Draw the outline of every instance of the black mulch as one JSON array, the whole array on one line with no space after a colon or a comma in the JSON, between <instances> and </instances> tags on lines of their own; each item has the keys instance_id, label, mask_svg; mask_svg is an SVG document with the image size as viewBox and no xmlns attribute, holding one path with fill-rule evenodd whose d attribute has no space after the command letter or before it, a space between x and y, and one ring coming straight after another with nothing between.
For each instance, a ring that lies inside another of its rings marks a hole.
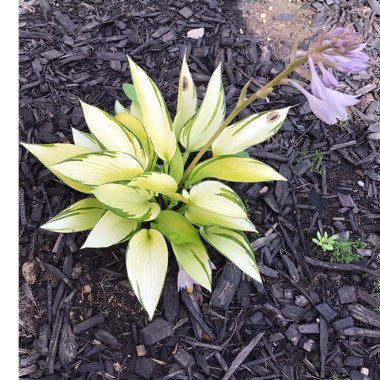
<instances>
[{"instance_id":1,"label":"black mulch","mask_svg":"<svg viewBox=\"0 0 380 380\"><path fill-rule=\"evenodd\" d=\"M342 125L326 126L314 117L300 95L285 87L265 100L256 102L248 112L294 105L279 134L266 143L251 149L251 154L278 169L288 178L288 182L236 185L235 189L246 201L261 236L250 236L262 273L263 285L250 281L237 268L210 252L216 266L213 296L199 288L192 294L176 292L176 269L173 263L155 319L150 323L129 286L124 264L124 247L78 250L85 238L85 234L61 235L41 231L38 226L81 197L57 180L20 146L20 376L24 379L289 379L379 379L380 327L380 294L374 291L373 282L380 273L380 172L379 143L369 138L369 128L379 130L379 56L380 34L378 1L325 1L304 2L317 12L327 14L323 18L328 25L351 23L364 35L372 64L366 73L341 78L344 87L362 95L362 103L353 109L352 119ZM236 3L212 0L60 1L24 1L20 5L20 141L31 143L71 142L71 127L86 129L78 98L112 112L115 99L127 104L120 85L130 81L126 54L131 55L151 75L162 91L172 112L175 108L177 85L181 57L187 47L190 68L202 99L210 75L219 62L223 61L223 77L229 111L237 100L239 91L248 79L253 80L249 90L255 91L281 69L285 63L271 61L271 44L245 32ZM353 264L336 264L310 241L318 229L368 243L367 248L359 250L360 260ZM205 28L204 38L194 40L186 37L188 30Z\"/></svg>"}]
</instances>

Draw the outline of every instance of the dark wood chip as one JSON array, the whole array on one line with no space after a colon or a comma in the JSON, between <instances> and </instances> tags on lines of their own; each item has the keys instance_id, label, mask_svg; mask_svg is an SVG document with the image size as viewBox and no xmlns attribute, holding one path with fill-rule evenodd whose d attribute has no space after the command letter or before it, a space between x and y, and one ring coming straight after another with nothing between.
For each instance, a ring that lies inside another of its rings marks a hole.
<instances>
[{"instance_id":1,"label":"dark wood chip","mask_svg":"<svg viewBox=\"0 0 380 380\"><path fill-rule=\"evenodd\" d=\"M148 358L144 357L139 357L141 358L137 358L135 366L135 373L144 378L145 379L151 379L157 364L152 360Z\"/></svg>"},{"instance_id":2,"label":"dark wood chip","mask_svg":"<svg viewBox=\"0 0 380 380\"><path fill-rule=\"evenodd\" d=\"M141 330L141 337L145 345L149 346L154 344L173 335L174 331L173 330L173 324L161 318L157 318L150 322L147 326Z\"/></svg>"},{"instance_id":3,"label":"dark wood chip","mask_svg":"<svg viewBox=\"0 0 380 380\"><path fill-rule=\"evenodd\" d=\"M216 286L212 294L210 302L210 306L219 309L226 309L231 302L241 279L241 270L231 263L227 263L224 267L221 274L217 280Z\"/></svg>"},{"instance_id":4,"label":"dark wood chip","mask_svg":"<svg viewBox=\"0 0 380 380\"><path fill-rule=\"evenodd\" d=\"M327 322L331 322L337 315L337 314L328 304L324 303L323 303L316 306L315 307L321 315L325 318Z\"/></svg>"},{"instance_id":5,"label":"dark wood chip","mask_svg":"<svg viewBox=\"0 0 380 380\"><path fill-rule=\"evenodd\" d=\"M356 305L348 305L347 308L352 317L357 320L365 324L365 325L369 325L375 327L380 328L380 314L359 304L354 304Z\"/></svg>"},{"instance_id":6,"label":"dark wood chip","mask_svg":"<svg viewBox=\"0 0 380 380\"><path fill-rule=\"evenodd\" d=\"M78 335L86 331L91 328L103 323L104 323L105 319L103 314L101 313L100 313L85 320L77 324L73 327L73 330L76 335Z\"/></svg>"}]
</instances>

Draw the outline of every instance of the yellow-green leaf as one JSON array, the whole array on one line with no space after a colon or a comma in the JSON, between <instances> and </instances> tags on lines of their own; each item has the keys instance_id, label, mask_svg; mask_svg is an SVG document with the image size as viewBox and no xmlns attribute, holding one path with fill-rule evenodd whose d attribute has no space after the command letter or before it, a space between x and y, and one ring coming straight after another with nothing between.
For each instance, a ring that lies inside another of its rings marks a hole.
<instances>
[{"instance_id":1,"label":"yellow-green leaf","mask_svg":"<svg viewBox=\"0 0 380 380\"><path fill-rule=\"evenodd\" d=\"M101 204L96 198L88 198L83 200L82 200L75 203L58 214L48 222L41 226L41 228L46 230L63 233L67 233L85 231L93 228L99 220L106 210L103 204Z\"/></svg>"},{"instance_id":2,"label":"yellow-green leaf","mask_svg":"<svg viewBox=\"0 0 380 380\"><path fill-rule=\"evenodd\" d=\"M151 79L139 66L135 64L131 58L128 58L135 91L137 96L144 127L151 141L158 156L165 161L170 161L174 155L177 147L176 140L171 120L164 100L158 88Z\"/></svg>"},{"instance_id":3,"label":"yellow-green leaf","mask_svg":"<svg viewBox=\"0 0 380 380\"><path fill-rule=\"evenodd\" d=\"M104 204L112 211L118 215L125 218L137 221L148 221L156 218L160 211L160 207L154 200L150 201L153 195L150 191L144 189L129 187L128 185L118 184L105 184L97 187L93 190L93 192L97 199Z\"/></svg>"},{"instance_id":4,"label":"yellow-green leaf","mask_svg":"<svg viewBox=\"0 0 380 380\"><path fill-rule=\"evenodd\" d=\"M174 244L179 245L187 243L203 246L202 242L199 235L197 231L187 219L182 215L174 211L168 210L163 210L158 216L151 224L152 227L158 230L167 238Z\"/></svg>"},{"instance_id":5,"label":"yellow-green leaf","mask_svg":"<svg viewBox=\"0 0 380 380\"><path fill-rule=\"evenodd\" d=\"M94 227L81 248L96 248L107 247L124 242L130 238L137 229L139 225L137 222L123 218L108 210L107 210Z\"/></svg>"},{"instance_id":6,"label":"yellow-green leaf","mask_svg":"<svg viewBox=\"0 0 380 380\"><path fill-rule=\"evenodd\" d=\"M199 207L195 205L190 205L185 213L186 218L194 225L206 226L213 225L223 226L230 229L242 231L251 231L255 233L256 229L252 223L248 218L238 218L220 214L212 212L206 209Z\"/></svg>"},{"instance_id":7,"label":"yellow-green leaf","mask_svg":"<svg viewBox=\"0 0 380 380\"><path fill-rule=\"evenodd\" d=\"M183 175L184 169L184 164L181 152L178 146L177 147L176 152L172 159L171 159L169 167L169 174L174 178L177 183L179 183Z\"/></svg>"},{"instance_id":8,"label":"yellow-green leaf","mask_svg":"<svg viewBox=\"0 0 380 380\"><path fill-rule=\"evenodd\" d=\"M63 175L73 180L86 185L92 186L96 186L111 182L132 180L132 179L144 171L140 163L133 157L127 153L119 152L111 152L106 151L102 152L92 153L76 156L60 163L50 166L54 170Z\"/></svg>"},{"instance_id":9,"label":"yellow-green leaf","mask_svg":"<svg viewBox=\"0 0 380 380\"><path fill-rule=\"evenodd\" d=\"M262 282L257 264L251 247L245 235L239 232L216 226L211 226L209 227L202 227L200 231L204 239L216 249L231 261L245 273L252 278L259 282Z\"/></svg>"},{"instance_id":10,"label":"yellow-green leaf","mask_svg":"<svg viewBox=\"0 0 380 380\"><path fill-rule=\"evenodd\" d=\"M195 115L197 107L197 97L196 88L187 64L186 55L184 53L180 75L178 89L177 112L173 123L173 127L177 138L178 138L181 128Z\"/></svg>"},{"instance_id":11,"label":"yellow-green leaf","mask_svg":"<svg viewBox=\"0 0 380 380\"><path fill-rule=\"evenodd\" d=\"M191 278L196 282L211 292L211 272L210 261L206 250L202 243L202 245L190 243L182 244L175 244L171 243L172 247L177 260L182 267Z\"/></svg>"},{"instance_id":12,"label":"yellow-green leaf","mask_svg":"<svg viewBox=\"0 0 380 380\"><path fill-rule=\"evenodd\" d=\"M242 157L230 156L219 156L206 160L199 164L193 169L186 182L186 187L198 182L205 178L216 178L232 182L259 182L279 180L285 181L286 179L271 167L255 159Z\"/></svg>"},{"instance_id":13,"label":"yellow-green leaf","mask_svg":"<svg viewBox=\"0 0 380 380\"><path fill-rule=\"evenodd\" d=\"M289 106L278 110L271 111L267 111L252 115L224 129L212 145L213 156L229 155L240 152L251 146L255 145L267 140L279 130L285 119L290 108Z\"/></svg>"},{"instance_id":14,"label":"yellow-green leaf","mask_svg":"<svg viewBox=\"0 0 380 380\"><path fill-rule=\"evenodd\" d=\"M225 111L225 100L221 72L221 65L219 65L212 75L212 76L208 85L205 97L199 110L191 121L186 124L181 130L180 135L180 141L187 151L195 151L200 149L212 136L216 131L224 119Z\"/></svg>"},{"instance_id":15,"label":"yellow-green leaf","mask_svg":"<svg viewBox=\"0 0 380 380\"><path fill-rule=\"evenodd\" d=\"M168 261L168 249L164 238L159 231L152 229L143 229L133 235L130 241L126 253L126 264L129 281L137 297L142 305L148 313L150 319L152 319L159 300L166 276Z\"/></svg>"}]
</instances>

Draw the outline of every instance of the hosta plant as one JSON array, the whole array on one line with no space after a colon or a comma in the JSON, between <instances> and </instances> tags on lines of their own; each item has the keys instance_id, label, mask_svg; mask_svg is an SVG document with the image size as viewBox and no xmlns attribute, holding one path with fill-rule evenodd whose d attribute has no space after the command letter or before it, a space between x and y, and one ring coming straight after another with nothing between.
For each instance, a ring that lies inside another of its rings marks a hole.
<instances>
[{"instance_id":1,"label":"hosta plant","mask_svg":"<svg viewBox=\"0 0 380 380\"><path fill-rule=\"evenodd\" d=\"M271 167L247 155L244 149L267 140L279 130L287 115L289 107L257 113L232 123L238 113L259 97L265 97L292 72L308 61L309 53L297 59L293 59L288 67L267 85L247 98L248 83L244 87L237 104L231 114L225 117L226 106L222 78L222 69L220 64L211 76L202 104L198 105L197 92L185 58L180 73L176 114L172 121L162 95L150 77L129 58L129 63L133 83L122 86L132 103L127 110L117 101L114 116L92 105L81 102L89 133L73 129L74 144L22 144L25 148L35 156L64 183L87 196L64 210L41 227L50 231L68 233L91 230L82 248L98 248L128 242L126 253L126 267L130 283L140 302L152 318L162 290L168 266L169 250L173 253L178 265L178 287L190 289L196 283L211 291L211 273L213 265L208 255L207 247L212 246L254 280L261 281L254 254L244 233L257 231L248 217L245 205L231 186L223 182L260 182L286 179ZM310 53L325 51L328 47L318 47Z\"/></svg>"}]
</instances>

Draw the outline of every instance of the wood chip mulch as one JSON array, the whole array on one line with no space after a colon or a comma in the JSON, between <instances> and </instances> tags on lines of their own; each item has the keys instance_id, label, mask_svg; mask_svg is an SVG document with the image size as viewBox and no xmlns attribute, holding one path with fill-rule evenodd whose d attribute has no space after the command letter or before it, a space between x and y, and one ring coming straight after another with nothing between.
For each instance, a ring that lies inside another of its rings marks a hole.
<instances>
[{"instance_id":1,"label":"wood chip mulch","mask_svg":"<svg viewBox=\"0 0 380 380\"><path fill-rule=\"evenodd\" d=\"M60 182L20 146L20 185L19 189L20 231L20 361L19 376L23 379L197 379L287 379L380 379L380 294L373 284L380 275L380 157L378 141L373 138L379 128L379 80L380 12L375 1L326 1L305 2L318 16L316 31L327 25L352 23L365 38L371 63L366 73L340 78L343 88L362 95L362 102L353 108L353 117L342 125L326 126L314 117L301 95L289 88L280 88L266 100L261 100L241 114L294 105L279 133L266 143L250 148L250 154L279 170L290 181L286 182L233 185L250 209L250 216L261 235L250 237L263 276L263 285L252 281L211 250L210 254L217 267L212 295L197 287L193 293L177 293L175 264L171 264L162 299L153 321L149 322L129 285L124 262L125 245L108 249L79 249L85 238L84 234L63 235L40 231L39 226L81 197ZM170 110L174 114L181 58L186 48L190 68L202 99L212 71L222 61L228 112L237 101L239 92L248 79L252 80L250 91L257 90L284 67L284 62L272 60L270 42L246 33L236 2L211 0L65 1L20 1L20 50L20 140L29 143L66 143L72 141L71 126L84 131L86 127L78 98L112 112L115 99L126 105L127 101L121 89L122 84L131 81L127 60L128 53L152 76L164 95ZM311 241L318 230L366 243L366 247L357 249L359 260L354 263L335 263ZM197 40L186 37L190 30L204 28L204 36Z\"/></svg>"}]
</instances>

